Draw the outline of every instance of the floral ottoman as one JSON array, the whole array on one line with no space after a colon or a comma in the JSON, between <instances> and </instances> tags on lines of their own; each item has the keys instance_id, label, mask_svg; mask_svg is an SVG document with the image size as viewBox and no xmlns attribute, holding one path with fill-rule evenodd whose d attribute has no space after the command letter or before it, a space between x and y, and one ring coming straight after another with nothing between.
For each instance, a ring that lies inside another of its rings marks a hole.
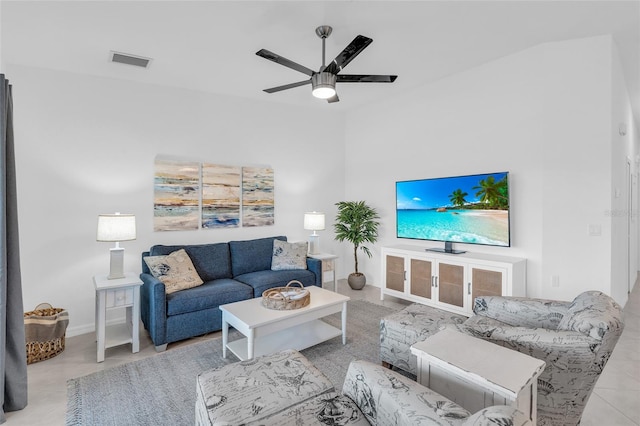
<instances>
[{"instance_id":1,"label":"floral ottoman","mask_svg":"<svg viewBox=\"0 0 640 426\"><path fill-rule=\"evenodd\" d=\"M446 325L463 323L467 317L417 303L413 303L400 311L385 317L380 322L380 358L381 362L391 365L413 374L417 375L417 357L411 354L410 346L418 342L423 341Z\"/></svg>"},{"instance_id":2,"label":"floral ottoman","mask_svg":"<svg viewBox=\"0 0 640 426\"><path fill-rule=\"evenodd\" d=\"M291 426L303 424L350 425L370 425L351 399L335 392L333 384L312 364L299 351L287 350L278 353L232 364L202 373L197 378L196 425L274 425Z\"/></svg>"}]
</instances>

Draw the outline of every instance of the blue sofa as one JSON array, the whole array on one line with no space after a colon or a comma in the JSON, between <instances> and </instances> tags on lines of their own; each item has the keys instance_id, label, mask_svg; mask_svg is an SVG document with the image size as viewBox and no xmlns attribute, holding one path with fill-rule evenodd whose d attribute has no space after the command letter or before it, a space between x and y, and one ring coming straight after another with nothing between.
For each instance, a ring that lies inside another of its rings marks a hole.
<instances>
[{"instance_id":1,"label":"blue sofa","mask_svg":"<svg viewBox=\"0 0 640 426\"><path fill-rule=\"evenodd\" d=\"M250 240L198 245L155 245L147 252L142 253L141 317L145 328L149 333L157 351L164 351L169 343L220 330L222 326L222 316L219 306L225 304L261 296L264 291L270 288L284 286L291 280L297 280L306 286L314 285L322 287L322 264L318 259L307 258L307 270L271 270L271 263L274 239L286 241L286 236L273 237ZM164 284L153 276L145 262L143 257L165 255L184 248L205 284L166 295Z\"/></svg>"}]
</instances>

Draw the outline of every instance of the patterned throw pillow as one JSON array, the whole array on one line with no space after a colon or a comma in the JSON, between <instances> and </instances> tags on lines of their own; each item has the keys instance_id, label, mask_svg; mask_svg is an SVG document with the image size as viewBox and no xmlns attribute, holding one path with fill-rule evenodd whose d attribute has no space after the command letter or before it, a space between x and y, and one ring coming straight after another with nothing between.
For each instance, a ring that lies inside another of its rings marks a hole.
<instances>
[{"instance_id":1,"label":"patterned throw pillow","mask_svg":"<svg viewBox=\"0 0 640 426\"><path fill-rule=\"evenodd\" d=\"M290 270L307 269L306 257L307 251L307 242L289 243L285 241L273 240L272 270Z\"/></svg>"},{"instance_id":2,"label":"patterned throw pillow","mask_svg":"<svg viewBox=\"0 0 640 426\"><path fill-rule=\"evenodd\" d=\"M153 256L145 257L144 260L151 272L151 274L165 284L166 295L182 290L195 287L204 283L198 274L190 258L184 249L180 249L171 253L166 256Z\"/></svg>"}]
</instances>

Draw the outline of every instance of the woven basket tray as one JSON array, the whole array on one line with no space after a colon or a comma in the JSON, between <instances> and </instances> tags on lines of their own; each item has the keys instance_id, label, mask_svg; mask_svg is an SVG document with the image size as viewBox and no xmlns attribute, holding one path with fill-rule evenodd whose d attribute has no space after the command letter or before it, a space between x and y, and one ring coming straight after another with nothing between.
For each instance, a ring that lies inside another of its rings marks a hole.
<instances>
[{"instance_id":1,"label":"woven basket tray","mask_svg":"<svg viewBox=\"0 0 640 426\"><path fill-rule=\"evenodd\" d=\"M65 334L68 323L68 314L66 310L61 308L53 308L49 303L44 303L39 305L32 311L24 313L26 341L26 346L27 364L30 364L51 358L63 352L65 348Z\"/></svg>"},{"instance_id":2,"label":"woven basket tray","mask_svg":"<svg viewBox=\"0 0 640 426\"><path fill-rule=\"evenodd\" d=\"M298 309L308 305L310 302L310 293L300 281L293 280L288 283L286 287L278 287L266 290L262 295L262 303L267 309L282 310L289 310ZM291 284L297 284L301 287L295 287Z\"/></svg>"}]
</instances>

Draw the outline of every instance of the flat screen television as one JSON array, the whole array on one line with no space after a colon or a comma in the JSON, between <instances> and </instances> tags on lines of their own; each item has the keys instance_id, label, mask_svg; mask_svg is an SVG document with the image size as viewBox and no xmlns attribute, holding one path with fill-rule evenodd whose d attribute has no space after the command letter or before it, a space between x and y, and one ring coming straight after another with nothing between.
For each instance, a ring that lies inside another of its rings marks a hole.
<instances>
[{"instance_id":1,"label":"flat screen television","mask_svg":"<svg viewBox=\"0 0 640 426\"><path fill-rule=\"evenodd\" d=\"M445 242L445 247L431 250L450 253L462 253L452 248L452 243L475 244L510 247L510 225L508 172L490 173L462 176L435 178L396 182L396 221L398 238L437 241Z\"/></svg>"}]
</instances>

